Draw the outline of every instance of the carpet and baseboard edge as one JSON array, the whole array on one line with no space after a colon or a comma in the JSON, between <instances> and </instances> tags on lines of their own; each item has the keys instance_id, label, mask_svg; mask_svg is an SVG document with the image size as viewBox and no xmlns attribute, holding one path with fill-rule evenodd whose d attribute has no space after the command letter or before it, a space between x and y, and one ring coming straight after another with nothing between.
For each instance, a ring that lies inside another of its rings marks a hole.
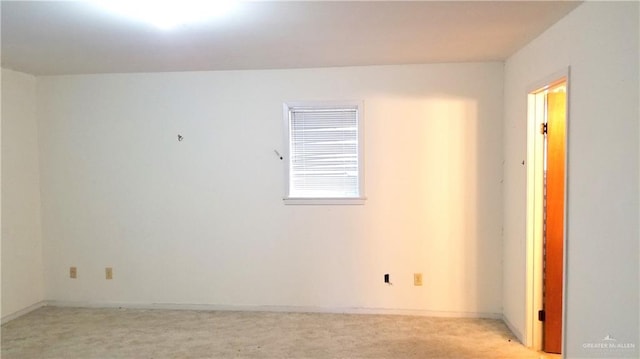
<instances>
[{"instance_id":1,"label":"carpet and baseboard edge","mask_svg":"<svg viewBox=\"0 0 640 359\"><path fill-rule=\"evenodd\" d=\"M173 303L147 303L125 302L93 302L71 301L60 301L53 300L45 302L45 305L61 307L110 308L143 309L188 310L225 311L252 311L275 312L297 312L347 314L402 315L459 318L474 318L503 319L502 313L465 312L445 311L436 311L412 309L376 308L344 307L287 306L259 305L231 305L209 304Z\"/></svg>"},{"instance_id":2,"label":"carpet and baseboard edge","mask_svg":"<svg viewBox=\"0 0 640 359\"><path fill-rule=\"evenodd\" d=\"M5 316L2 316L0 323L3 325L8 322L12 320L22 316L40 308L48 305L48 301L41 301L26 307L22 309Z\"/></svg>"}]
</instances>

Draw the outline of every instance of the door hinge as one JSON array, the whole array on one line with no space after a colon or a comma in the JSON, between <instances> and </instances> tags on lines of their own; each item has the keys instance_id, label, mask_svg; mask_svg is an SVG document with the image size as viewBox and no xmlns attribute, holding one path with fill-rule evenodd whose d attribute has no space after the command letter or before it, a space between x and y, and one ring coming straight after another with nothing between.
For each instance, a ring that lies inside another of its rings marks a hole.
<instances>
[{"instance_id":1,"label":"door hinge","mask_svg":"<svg viewBox=\"0 0 640 359\"><path fill-rule=\"evenodd\" d=\"M540 133L543 134L543 135L548 133L548 127L547 123L542 123L540 126Z\"/></svg>"},{"instance_id":2,"label":"door hinge","mask_svg":"<svg viewBox=\"0 0 640 359\"><path fill-rule=\"evenodd\" d=\"M538 313L538 320L541 321L545 321L545 311L543 310L539 310Z\"/></svg>"}]
</instances>

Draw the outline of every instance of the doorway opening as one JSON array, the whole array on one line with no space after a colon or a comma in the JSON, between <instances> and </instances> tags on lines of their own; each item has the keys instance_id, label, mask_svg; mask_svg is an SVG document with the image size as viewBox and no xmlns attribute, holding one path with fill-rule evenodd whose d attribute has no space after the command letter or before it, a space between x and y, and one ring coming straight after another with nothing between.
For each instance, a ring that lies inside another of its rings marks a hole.
<instances>
[{"instance_id":1,"label":"doorway opening","mask_svg":"<svg viewBox=\"0 0 640 359\"><path fill-rule=\"evenodd\" d=\"M563 345L565 275L564 277L566 227L565 223L566 197L566 141L568 90L568 68L566 72L555 75L540 85L532 88L528 95L527 177L527 281L526 285L527 317L526 339L529 347L551 353L561 353Z\"/></svg>"}]
</instances>

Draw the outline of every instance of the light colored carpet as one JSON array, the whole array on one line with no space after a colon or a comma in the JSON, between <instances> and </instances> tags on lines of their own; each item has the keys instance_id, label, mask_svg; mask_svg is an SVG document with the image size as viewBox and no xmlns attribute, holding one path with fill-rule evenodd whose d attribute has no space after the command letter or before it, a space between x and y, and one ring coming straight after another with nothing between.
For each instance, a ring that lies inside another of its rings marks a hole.
<instances>
[{"instance_id":1,"label":"light colored carpet","mask_svg":"<svg viewBox=\"0 0 640 359\"><path fill-rule=\"evenodd\" d=\"M510 358L553 358L528 349L520 344L500 320L419 317L409 316L297 313L245 312L123 309L99 309L44 307L7 323L2 326L1 352L3 359L22 358L240 358L449 358Z\"/></svg>"}]
</instances>

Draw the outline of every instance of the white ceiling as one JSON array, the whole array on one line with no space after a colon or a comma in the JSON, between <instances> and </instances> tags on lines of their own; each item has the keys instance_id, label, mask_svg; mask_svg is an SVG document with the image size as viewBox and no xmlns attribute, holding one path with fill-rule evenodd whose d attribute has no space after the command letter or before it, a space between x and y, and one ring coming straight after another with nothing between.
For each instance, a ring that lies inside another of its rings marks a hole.
<instances>
[{"instance_id":1,"label":"white ceiling","mask_svg":"<svg viewBox=\"0 0 640 359\"><path fill-rule=\"evenodd\" d=\"M576 7L580 2L566 1L469 1L465 2L399 1L303 1L299 2L267 1L242 2L230 15L202 24L182 27L169 31L158 30L150 26L112 16L85 2L53 1L3 1L1 5L1 55L3 67L38 75L246 69L260 69L454 62L499 61L506 58Z\"/></svg>"}]
</instances>

